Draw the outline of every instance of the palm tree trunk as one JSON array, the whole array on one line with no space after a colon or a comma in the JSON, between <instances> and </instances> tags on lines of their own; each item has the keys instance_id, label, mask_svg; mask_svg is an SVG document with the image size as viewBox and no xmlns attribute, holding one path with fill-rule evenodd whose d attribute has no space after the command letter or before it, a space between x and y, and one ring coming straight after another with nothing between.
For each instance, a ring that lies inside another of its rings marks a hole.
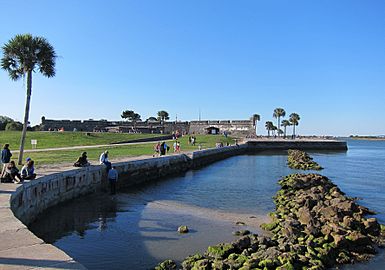
<instances>
[{"instance_id":1,"label":"palm tree trunk","mask_svg":"<svg viewBox=\"0 0 385 270\"><path fill-rule=\"evenodd\" d=\"M295 139L295 123L293 126L293 139Z\"/></svg>"},{"instance_id":2,"label":"palm tree trunk","mask_svg":"<svg viewBox=\"0 0 385 270\"><path fill-rule=\"evenodd\" d=\"M280 116L278 116L277 121L278 119L277 123L278 131L278 138L280 136L279 132L280 128Z\"/></svg>"},{"instance_id":3,"label":"palm tree trunk","mask_svg":"<svg viewBox=\"0 0 385 270\"><path fill-rule=\"evenodd\" d=\"M284 127L284 140L286 137L286 124Z\"/></svg>"},{"instance_id":4,"label":"palm tree trunk","mask_svg":"<svg viewBox=\"0 0 385 270\"><path fill-rule=\"evenodd\" d=\"M31 70L27 72L27 93L25 111L24 120L22 134L21 138L19 155L18 162L19 165L22 165L23 161L23 156L25 141L26 134L28 125L29 113L30 107L30 103L32 87L32 72Z\"/></svg>"}]
</instances>

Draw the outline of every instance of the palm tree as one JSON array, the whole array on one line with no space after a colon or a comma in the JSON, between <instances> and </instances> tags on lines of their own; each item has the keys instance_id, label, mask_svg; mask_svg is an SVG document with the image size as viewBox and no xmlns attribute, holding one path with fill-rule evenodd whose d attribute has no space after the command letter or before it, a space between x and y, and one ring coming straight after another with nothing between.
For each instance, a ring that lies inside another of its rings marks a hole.
<instances>
[{"instance_id":1,"label":"palm tree","mask_svg":"<svg viewBox=\"0 0 385 270\"><path fill-rule=\"evenodd\" d=\"M164 133L164 122L165 120L169 120L169 113L167 111L161 110L163 111L158 111L157 116L158 114L158 120L161 121L162 127L162 133Z\"/></svg>"},{"instance_id":2,"label":"palm tree","mask_svg":"<svg viewBox=\"0 0 385 270\"><path fill-rule=\"evenodd\" d=\"M255 114L252 116L253 126L255 130L255 134L257 134L257 122L260 121L260 116L259 114Z\"/></svg>"},{"instance_id":3,"label":"palm tree","mask_svg":"<svg viewBox=\"0 0 385 270\"><path fill-rule=\"evenodd\" d=\"M272 126L273 136L275 136L278 129L275 125Z\"/></svg>"},{"instance_id":4,"label":"palm tree","mask_svg":"<svg viewBox=\"0 0 385 270\"><path fill-rule=\"evenodd\" d=\"M293 137L295 140L295 126L297 126L300 119L300 116L296 113L292 113L291 115L290 113L289 120L291 124L292 126L293 124Z\"/></svg>"},{"instance_id":5,"label":"palm tree","mask_svg":"<svg viewBox=\"0 0 385 270\"><path fill-rule=\"evenodd\" d=\"M291 125L289 121L287 120L282 120L281 125L282 126L284 127L284 138L286 138L286 132L287 126L290 126Z\"/></svg>"},{"instance_id":6,"label":"palm tree","mask_svg":"<svg viewBox=\"0 0 385 270\"><path fill-rule=\"evenodd\" d=\"M277 128L280 129L280 117L284 117L286 114L285 110L282 108L277 108L274 110L273 117L276 118L277 118Z\"/></svg>"},{"instance_id":7,"label":"palm tree","mask_svg":"<svg viewBox=\"0 0 385 270\"><path fill-rule=\"evenodd\" d=\"M26 78L26 88L27 92L23 127L20 145L20 151L18 160L18 164L21 165L23 160L23 156L25 140L29 117L31 95L32 89L32 72L38 71L44 76L49 78L55 76L55 61L57 56L53 47L44 37L34 37L30 34L20 34L9 40L2 48L3 52L3 56L1 60L1 68L8 72L11 79L16 81L21 78Z\"/></svg>"},{"instance_id":8,"label":"palm tree","mask_svg":"<svg viewBox=\"0 0 385 270\"><path fill-rule=\"evenodd\" d=\"M268 133L268 137L270 137L270 131L273 130L274 125L273 124L271 121L267 121L265 124L265 128L267 129Z\"/></svg>"}]
</instances>

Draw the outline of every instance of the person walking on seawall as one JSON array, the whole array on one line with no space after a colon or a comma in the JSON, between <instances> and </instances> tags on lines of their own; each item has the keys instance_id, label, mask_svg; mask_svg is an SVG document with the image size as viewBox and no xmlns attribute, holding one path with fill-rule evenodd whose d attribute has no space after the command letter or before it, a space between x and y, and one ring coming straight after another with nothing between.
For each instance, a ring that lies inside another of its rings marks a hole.
<instances>
[{"instance_id":1,"label":"person walking on seawall","mask_svg":"<svg viewBox=\"0 0 385 270\"><path fill-rule=\"evenodd\" d=\"M9 163L12 156L12 154L9 149L9 144L5 144L2 151L1 152L1 162L3 165L1 173L0 178L3 178L5 171L6 168L8 163Z\"/></svg>"},{"instance_id":2,"label":"person walking on seawall","mask_svg":"<svg viewBox=\"0 0 385 270\"><path fill-rule=\"evenodd\" d=\"M108 179L110 186L110 194L112 195L116 194L116 183L118 180L118 173L115 166L113 166L108 172Z\"/></svg>"},{"instance_id":3,"label":"person walking on seawall","mask_svg":"<svg viewBox=\"0 0 385 270\"><path fill-rule=\"evenodd\" d=\"M108 156L108 152L107 150L105 151L100 155L100 160L99 158L100 164L104 164L106 166L107 170L107 173L112 167L112 165L110 161L109 163Z\"/></svg>"}]
</instances>

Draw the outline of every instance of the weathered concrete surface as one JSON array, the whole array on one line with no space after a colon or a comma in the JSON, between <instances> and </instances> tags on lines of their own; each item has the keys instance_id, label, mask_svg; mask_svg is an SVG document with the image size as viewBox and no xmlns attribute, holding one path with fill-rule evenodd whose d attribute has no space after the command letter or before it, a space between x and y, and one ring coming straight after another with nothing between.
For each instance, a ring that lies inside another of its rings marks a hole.
<instances>
[{"instance_id":1,"label":"weathered concrete surface","mask_svg":"<svg viewBox=\"0 0 385 270\"><path fill-rule=\"evenodd\" d=\"M85 269L82 265L76 262L69 256L52 245L46 244L32 233L28 229L23 223L28 224L46 209L60 203L88 193L96 192L107 186L105 167L100 165L96 165L85 168L62 167L46 170L39 179L19 185L11 184L0 184L0 269ZM197 151L192 153L155 158L141 157L137 160L115 163L120 176L119 187L134 185L168 176L182 173L190 169L198 168L231 156L250 153L256 150L284 149L293 148L321 150L319 149L345 150L343 143L310 142L310 143L286 142L262 142L256 145L252 141L242 145Z\"/></svg>"},{"instance_id":2,"label":"weathered concrete surface","mask_svg":"<svg viewBox=\"0 0 385 270\"><path fill-rule=\"evenodd\" d=\"M31 232L28 229L20 220L15 217L10 207L10 202L11 194L15 192L16 188L21 186L13 184L6 184L2 183L0 192L0 269L81 269L85 269L82 265L76 262L69 256L59 249L51 245L45 243Z\"/></svg>"}]
</instances>

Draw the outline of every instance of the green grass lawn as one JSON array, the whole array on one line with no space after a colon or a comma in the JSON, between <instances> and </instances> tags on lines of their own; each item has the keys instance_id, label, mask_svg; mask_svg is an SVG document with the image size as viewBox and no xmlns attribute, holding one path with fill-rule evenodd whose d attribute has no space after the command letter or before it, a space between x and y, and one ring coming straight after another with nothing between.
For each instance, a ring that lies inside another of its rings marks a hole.
<instances>
[{"instance_id":1,"label":"green grass lawn","mask_svg":"<svg viewBox=\"0 0 385 270\"><path fill-rule=\"evenodd\" d=\"M155 142L150 143L120 146L119 145L100 148L93 148L82 150L83 149L69 150L61 150L38 152L24 153L24 157L31 157L35 162L36 166L48 164L61 163L73 163L83 151L86 151L90 161L97 161L100 155L104 150L108 149L109 151L110 160L117 158L131 157L145 155L153 155ZM197 140L195 146L189 145L188 142L188 135L178 139L181 143L181 151L189 151L198 150L198 145L201 144L203 149L215 147L216 142L222 142L226 145L227 141L230 144L234 144L234 139L229 137L227 138L221 135L196 135ZM173 153L173 141L167 142L170 147L170 153ZM18 156L15 152L11 158L16 161ZM60 145L63 146L74 146L73 141L72 143ZM110 134L114 136L118 134ZM100 143L92 143L94 145ZM123 133L118 135L124 135ZM91 146L91 143L87 144Z\"/></svg>"},{"instance_id":2,"label":"green grass lawn","mask_svg":"<svg viewBox=\"0 0 385 270\"><path fill-rule=\"evenodd\" d=\"M98 145L131 140L143 138L163 136L160 134L138 134L116 133L89 133L89 135L85 132L36 132L27 132L26 138L25 149L31 149L31 139L37 140L37 149L64 147L84 145ZM5 142L10 144L10 149L17 150L19 147L21 135L21 131L0 131L0 144L4 146Z\"/></svg>"}]
</instances>

